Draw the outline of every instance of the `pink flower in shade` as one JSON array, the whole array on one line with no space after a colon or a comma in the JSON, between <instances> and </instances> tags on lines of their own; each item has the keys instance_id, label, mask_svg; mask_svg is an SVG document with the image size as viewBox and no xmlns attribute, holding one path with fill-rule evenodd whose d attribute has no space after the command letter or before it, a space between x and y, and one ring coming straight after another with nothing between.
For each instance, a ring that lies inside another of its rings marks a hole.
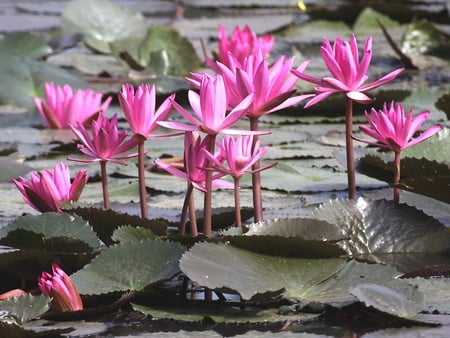
<instances>
[{"instance_id":1,"label":"pink flower in shade","mask_svg":"<svg viewBox=\"0 0 450 338\"><path fill-rule=\"evenodd\" d=\"M119 132L117 115L115 115L109 120L104 114L100 114L97 119L92 122L92 136L80 122L77 128L70 126L75 135L82 144L77 145L81 152L91 158L87 159L72 158L68 159L80 162L87 162L110 161L119 164L127 164L119 160L138 156L137 153L123 154L136 147L138 142L134 139L125 140L129 132L125 131Z\"/></svg>"},{"instance_id":2,"label":"pink flower in shade","mask_svg":"<svg viewBox=\"0 0 450 338\"><path fill-rule=\"evenodd\" d=\"M162 121L167 119L172 108L172 102L176 94L173 94L164 100L160 106L156 110L156 90L154 85L142 84L135 90L134 86L129 84L123 85L118 97L121 108L133 132L138 139L148 139L154 130L158 128L157 121Z\"/></svg>"},{"instance_id":3,"label":"pink flower in shade","mask_svg":"<svg viewBox=\"0 0 450 338\"><path fill-rule=\"evenodd\" d=\"M52 298L51 305L54 310L61 311L76 311L83 310L83 303L76 287L70 278L57 264L53 263L52 266L53 275L44 271L38 281L38 285L40 290L44 295Z\"/></svg>"},{"instance_id":4,"label":"pink flower in shade","mask_svg":"<svg viewBox=\"0 0 450 338\"><path fill-rule=\"evenodd\" d=\"M101 104L103 94L89 89L84 90L78 89L74 91L69 85L59 86L50 82L45 84L45 101L38 97L34 97L34 102L43 119L46 121L47 128L60 129L69 128L70 124L74 125L78 122L85 124L89 123L93 119L101 112L106 111L112 99L110 96Z\"/></svg>"},{"instance_id":5,"label":"pink flower in shade","mask_svg":"<svg viewBox=\"0 0 450 338\"><path fill-rule=\"evenodd\" d=\"M254 54L260 50L265 57L269 54L273 47L276 39L270 35L265 35L258 38L248 25L245 25L242 30L236 25L230 39L224 26L221 25L219 26L218 41L219 47L217 59L216 60L230 67L229 58L229 54L233 55L237 60L238 62L242 62L250 55ZM205 54L205 59L207 66L216 71L218 70L217 63Z\"/></svg>"},{"instance_id":6,"label":"pink flower in shade","mask_svg":"<svg viewBox=\"0 0 450 338\"><path fill-rule=\"evenodd\" d=\"M414 136L421 126L429 118L429 111L423 111L414 118L412 109L406 115L403 107L399 102L396 106L392 101L388 109L386 102L381 110L371 109L371 115L366 110L365 115L370 126L363 125L359 127L361 131L375 139L376 142L357 139L359 141L381 147L389 148L395 152L399 152L406 148L410 147L423 141L431 137L443 129L441 126L433 126L424 131L418 136L414 138Z\"/></svg>"},{"instance_id":7,"label":"pink flower in shade","mask_svg":"<svg viewBox=\"0 0 450 338\"><path fill-rule=\"evenodd\" d=\"M344 93L349 98L360 103L368 103L373 100L364 93L365 92L378 87L395 78L404 68L400 68L395 70L373 82L365 84L368 79L367 74L372 57L372 38L368 37L365 44L361 60L359 60L358 49L356 38L352 33L349 43L337 37L332 47L328 39L324 38L321 50L322 57L326 65L332 76L326 77L319 79L303 73L302 71L292 70L293 74L306 81L316 85L315 90L317 95L306 104L305 108L313 105L336 93Z\"/></svg>"},{"instance_id":8,"label":"pink flower in shade","mask_svg":"<svg viewBox=\"0 0 450 338\"><path fill-rule=\"evenodd\" d=\"M193 125L176 122L158 122L159 125L177 130L190 131L201 131L210 135L216 135L220 133L236 134L249 133L248 131L234 130L228 128L235 124L245 115L246 111L252 100L253 96L252 94L245 97L234 109L229 112L227 111L228 103L228 94L224 82L223 77L219 75L214 75L202 74L199 84L200 92L189 91L188 98L191 106L198 119L192 116L189 112L176 102L173 101L174 108L187 120Z\"/></svg>"},{"instance_id":9,"label":"pink flower in shade","mask_svg":"<svg viewBox=\"0 0 450 338\"><path fill-rule=\"evenodd\" d=\"M214 155L210 153L205 149L204 151L208 158L209 158L214 169L221 173L230 175L237 180L247 172L252 173L251 168L253 164L260 160L270 147L266 146L260 148L260 141L256 142L252 151L253 135L239 135L234 138L228 135L224 135L222 142L215 142L219 149L218 154ZM270 165L259 169L259 171L267 169L275 164ZM224 161L228 164L226 166Z\"/></svg>"},{"instance_id":10,"label":"pink flower in shade","mask_svg":"<svg viewBox=\"0 0 450 338\"><path fill-rule=\"evenodd\" d=\"M247 109L246 115L252 118L257 118L265 114L280 110L296 104L305 99L314 95L302 95L291 97L295 92L295 85L299 78L292 75L291 71L294 61L294 57L287 59L283 56L279 58L271 66L261 52L258 52L249 56L241 63L234 56L230 55L230 67L218 62L219 73L223 76L228 94L230 98L229 103L230 107L234 107L244 98L252 93L253 97L252 103ZM303 72L309 62L303 62L296 70L299 72ZM198 76L194 75L194 79L189 81L195 85Z\"/></svg>"},{"instance_id":11,"label":"pink flower in shade","mask_svg":"<svg viewBox=\"0 0 450 338\"><path fill-rule=\"evenodd\" d=\"M32 172L30 181L22 177L12 180L21 193L25 202L35 209L41 212L62 212L62 207L61 202L72 202L78 200L84 187L87 182L88 178L86 170L80 170L71 184L69 167L62 163L54 165L53 171L48 170L44 170L40 173L36 172Z\"/></svg>"},{"instance_id":12,"label":"pink flower in shade","mask_svg":"<svg viewBox=\"0 0 450 338\"><path fill-rule=\"evenodd\" d=\"M207 165L208 159L204 151L209 148L210 138L212 136L207 135L202 141L198 133L186 132L184 144L184 167L185 171L183 171L157 159L154 162L162 169L175 176L191 182L194 187L204 192L206 191L205 185L206 175L205 165ZM212 186L215 188L224 189L229 189L233 188L233 184L229 182L219 179L225 174L217 174L213 176Z\"/></svg>"}]
</instances>

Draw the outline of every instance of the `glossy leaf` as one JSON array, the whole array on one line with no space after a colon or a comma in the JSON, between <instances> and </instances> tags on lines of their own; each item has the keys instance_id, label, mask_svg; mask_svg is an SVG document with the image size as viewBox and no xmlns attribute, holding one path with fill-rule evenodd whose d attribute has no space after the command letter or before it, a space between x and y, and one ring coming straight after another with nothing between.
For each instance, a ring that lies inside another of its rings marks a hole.
<instances>
[{"instance_id":1,"label":"glossy leaf","mask_svg":"<svg viewBox=\"0 0 450 338\"><path fill-rule=\"evenodd\" d=\"M50 298L42 295L38 296L33 296L30 294L26 294L21 296L9 298L9 299L0 301L1 319L11 320L17 324L22 325L31 320L34 319L48 311L49 308Z\"/></svg>"}]
</instances>

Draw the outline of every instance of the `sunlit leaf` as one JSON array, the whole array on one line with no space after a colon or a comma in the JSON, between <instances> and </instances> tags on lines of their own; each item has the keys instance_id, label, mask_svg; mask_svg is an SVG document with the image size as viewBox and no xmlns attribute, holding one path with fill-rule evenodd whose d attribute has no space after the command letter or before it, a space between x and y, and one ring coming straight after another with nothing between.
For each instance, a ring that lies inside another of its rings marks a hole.
<instances>
[{"instance_id":1,"label":"sunlit leaf","mask_svg":"<svg viewBox=\"0 0 450 338\"><path fill-rule=\"evenodd\" d=\"M30 294L26 294L21 296L9 298L9 299L0 301L0 314L1 319L10 319L17 324L22 325L29 321L38 317L46 312L49 308L49 303L51 299L48 297L40 295L41 296L33 296Z\"/></svg>"},{"instance_id":2,"label":"sunlit leaf","mask_svg":"<svg viewBox=\"0 0 450 338\"><path fill-rule=\"evenodd\" d=\"M52 53L52 48L41 38L29 32L14 32L5 35L3 39L0 42L0 54L8 53L12 55L16 55L27 56L33 58L38 58L46 55Z\"/></svg>"},{"instance_id":3,"label":"sunlit leaf","mask_svg":"<svg viewBox=\"0 0 450 338\"><path fill-rule=\"evenodd\" d=\"M443 32L439 31L433 23L425 19L415 21L409 25L402 42L402 51L407 54L412 55L429 54L443 57L447 57L448 53L450 50L450 40Z\"/></svg>"},{"instance_id":4,"label":"sunlit leaf","mask_svg":"<svg viewBox=\"0 0 450 338\"><path fill-rule=\"evenodd\" d=\"M148 239L155 239L157 236L149 229L138 226L137 227L131 226L122 226L115 230L111 238L114 241L122 243L133 242L140 241Z\"/></svg>"},{"instance_id":5,"label":"sunlit leaf","mask_svg":"<svg viewBox=\"0 0 450 338\"><path fill-rule=\"evenodd\" d=\"M183 248L179 243L157 240L145 240L138 242L129 242L112 246L98 255L87 265L81 270L71 276L72 280L76 284L80 294L101 294L119 291L137 291L141 290L147 286L169 279L179 271L178 262L183 252Z\"/></svg>"}]
</instances>

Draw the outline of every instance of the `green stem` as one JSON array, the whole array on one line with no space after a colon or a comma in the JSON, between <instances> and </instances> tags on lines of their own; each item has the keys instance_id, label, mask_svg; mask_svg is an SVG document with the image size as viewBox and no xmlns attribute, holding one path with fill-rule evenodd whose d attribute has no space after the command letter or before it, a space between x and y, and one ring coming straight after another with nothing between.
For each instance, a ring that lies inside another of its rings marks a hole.
<instances>
[{"instance_id":1,"label":"green stem","mask_svg":"<svg viewBox=\"0 0 450 338\"><path fill-rule=\"evenodd\" d=\"M192 193L193 187L192 183L189 180L187 184L187 189L184 200L180 219L179 230L179 234L184 235L185 233L185 228L187 216L187 212L190 201L190 197Z\"/></svg>"},{"instance_id":2,"label":"green stem","mask_svg":"<svg viewBox=\"0 0 450 338\"><path fill-rule=\"evenodd\" d=\"M100 161L101 173L102 184L103 198L104 209L110 209L109 193L108 188L108 182L106 166L107 161Z\"/></svg>"},{"instance_id":3,"label":"green stem","mask_svg":"<svg viewBox=\"0 0 450 338\"><path fill-rule=\"evenodd\" d=\"M347 165L348 187L348 195L349 199L355 199L356 197L355 167L354 160L354 151L352 135L352 126L353 104L352 99L346 97L345 105L346 111L346 143Z\"/></svg>"},{"instance_id":4,"label":"green stem","mask_svg":"<svg viewBox=\"0 0 450 338\"><path fill-rule=\"evenodd\" d=\"M400 180L400 151L396 151L395 154L395 160L394 182L393 180L394 186L394 202L397 204L399 204L400 198L400 190L397 186Z\"/></svg>"},{"instance_id":5,"label":"green stem","mask_svg":"<svg viewBox=\"0 0 450 338\"><path fill-rule=\"evenodd\" d=\"M145 141L141 141L138 145L138 172L139 188L141 215L142 218L148 218L147 193L146 191L145 174L145 159L144 155L145 155L144 145Z\"/></svg>"},{"instance_id":6,"label":"green stem","mask_svg":"<svg viewBox=\"0 0 450 338\"><path fill-rule=\"evenodd\" d=\"M205 236L209 236L212 231L212 180L213 172L210 170L206 170L206 176L205 185L206 191L204 195L204 207L203 228L203 232ZM210 140L208 150L211 154L214 154L216 135L210 135ZM209 167L211 163L208 159L205 164L205 167Z\"/></svg>"},{"instance_id":7,"label":"green stem","mask_svg":"<svg viewBox=\"0 0 450 338\"><path fill-rule=\"evenodd\" d=\"M257 161L252 167L252 189L253 197L254 219L255 223L264 221L263 220L262 193L261 182L260 170L259 172L260 166L260 161ZM258 118L250 117L250 131L258 131ZM252 152L254 149L255 145L258 140L258 136L254 134L253 139Z\"/></svg>"},{"instance_id":8,"label":"green stem","mask_svg":"<svg viewBox=\"0 0 450 338\"><path fill-rule=\"evenodd\" d=\"M238 228L242 228L242 224L240 207L240 203L239 186L239 178L234 178L234 191L235 207L235 211L236 225Z\"/></svg>"}]
</instances>

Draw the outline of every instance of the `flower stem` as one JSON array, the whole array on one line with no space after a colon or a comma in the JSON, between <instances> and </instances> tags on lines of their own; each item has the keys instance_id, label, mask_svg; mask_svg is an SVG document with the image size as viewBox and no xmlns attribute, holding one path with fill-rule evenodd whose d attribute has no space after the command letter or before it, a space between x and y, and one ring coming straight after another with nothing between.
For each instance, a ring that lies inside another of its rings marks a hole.
<instances>
[{"instance_id":1,"label":"flower stem","mask_svg":"<svg viewBox=\"0 0 450 338\"><path fill-rule=\"evenodd\" d=\"M190 220L191 236L196 237L198 236L197 223L196 215L195 210L194 196L194 192L193 189L191 190L189 201L189 210Z\"/></svg>"},{"instance_id":2,"label":"flower stem","mask_svg":"<svg viewBox=\"0 0 450 338\"><path fill-rule=\"evenodd\" d=\"M349 199L355 199L356 197L355 167L354 160L354 152L352 134L352 126L353 104L352 99L346 97L345 105L346 113L346 143L347 165L348 187L348 195Z\"/></svg>"},{"instance_id":3,"label":"flower stem","mask_svg":"<svg viewBox=\"0 0 450 338\"><path fill-rule=\"evenodd\" d=\"M147 194L146 190L145 177L145 165L144 161L145 161L144 155L145 155L144 145L144 141L140 141L138 145L138 172L139 188L141 215L142 218L148 218Z\"/></svg>"},{"instance_id":4,"label":"flower stem","mask_svg":"<svg viewBox=\"0 0 450 338\"><path fill-rule=\"evenodd\" d=\"M261 182L261 178L259 169L260 167L260 162L259 160L253 164L252 169L253 173L252 174L252 186L253 200L254 216L254 220L256 223L264 221L263 220L262 195ZM258 118L250 117L250 131L258 131ZM253 152L255 145L258 140L258 136L254 134L253 138L252 151Z\"/></svg>"},{"instance_id":5,"label":"flower stem","mask_svg":"<svg viewBox=\"0 0 450 338\"><path fill-rule=\"evenodd\" d=\"M106 166L107 161L100 161L101 173L102 185L103 195L103 199L104 209L110 209L109 193L108 188L108 182Z\"/></svg>"},{"instance_id":6,"label":"flower stem","mask_svg":"<svg viewBox=\"0 0 450 338\"><path fill-rule=\"evenodd\" d=\"M193 188L192 184L189 180L187 183L187 189L184 200L180 219L179 230L179 234L184 235L185 233L185 228L187 216L187 212L190 201L190 196L192 192Z\"/></svg>"},{"instance_id":7,"label":"flower stem","mask_svg":"<svg viewBox=\"0 0 450 338\"><path fill-rule=\"evenodd\" d=\"M235 207L235 211L236 225L238 228L242 228L241 212L240 208L240 204L239 185L239 178L234 178L234 191Z\"/></svg>"},{"instance_id":8,"label":"flower stem","mask_svg":"<svg viewBox=\"0 0 450 338\"><path fill-rule=\"evenodd\" d=\"M397 186L400 180L400 151L396 151L395 154L395 160L394 167L395 165L394 171L395 169L394 176L394 182L393 180L394 186L394 202L397 204L399 204L400 198L400 190Z\"/></svg>"},{"instance_id":9,"label":"flower stem","mask_svg":"<svg viewBox=\"0 0 450 338\"><path fill-rule=\"evenodd\" d=\"M209 236L212 231L212 179L213 173L210 169L206 171L205 185L206 191L204 195L204 207L203 228L203 232L205 236ZM211 154L214 154L216 135L210 135L210 140L208 150ZM205 168L210 166L210 162L208 159L205 164Z\"/></svg>"}]
</instances>

